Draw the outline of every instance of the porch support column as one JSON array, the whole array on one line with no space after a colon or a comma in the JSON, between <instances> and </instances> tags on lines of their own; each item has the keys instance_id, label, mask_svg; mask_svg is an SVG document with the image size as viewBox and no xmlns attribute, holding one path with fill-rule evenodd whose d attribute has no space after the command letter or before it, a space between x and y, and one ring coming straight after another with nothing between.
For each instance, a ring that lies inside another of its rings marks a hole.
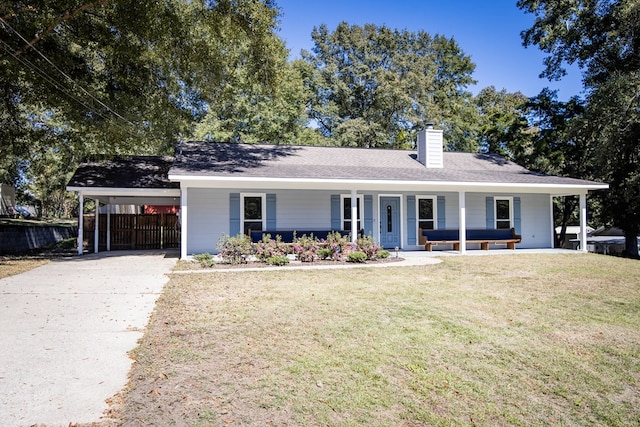
<instances>
[{"instance_id":1,"label":"porch support column","mask_svg":"<svg viewBox=\"0 0 640 427\"><path fill-rule=\"evenodd\" d=\"M110 217L111 216L110 211L110 204L106 204L107 208L106 227L106 250L109 251L111 250L110 245L111 236Z\"/></svg>"},{"instance_id":2,"label":"porch support column","mask_svg":"<svg viewBox=\"0 0 640 427\"><path fill-rule=\"evenodd\" d=\"M95 199L95 217L94 238L94 253L98 254L99 250L99 204L100 204L98 199Z\"/></svg>"},{"instance_id":3,"label":"porch support column","mask_svg":"<svg viewBox=\"0 0 640 427\"><path fill-rule=\"evenodd\" d=\"M181 247L181 252L180 259L186 259L187 255L187 217L187 193L188 189L185 187L181 189L181 196L180 219L181 241L180 249Z\"/></svg>"},{"instance_id":4,"label":"porch support column","mask_svg":"<svg viewBox=\"0 0 640 427\"><path fill-rule=\"evenodd\" d=\"M83 193L79 192L78 196L79 200L78 217L78 230L77 245L78 255L83 255L83 218L84 202L84 198Z\"/></svg>"},{"instance_id":5,"label":"porch support column","mask_svg":"<svg viewBox=\"0 0 640 427\"><path fill-rule=\"evenodd\" d=\"M460 246L459 250L460 254L466 254L466 193L462 191L459 194L459 236Z\"/></svg>"},{"instance_id":6,"label":"porch support column","mask_svg":"<svg viewBox=\"0 0 640 427\"><path fill-rule=\"evenodd\" d=\"M358 207L357 194L357 190L352 190L351 193L351 239L352 243L357 242L358 230Z\"/></svg>"},{"instance_id":7,"label":"porch support column","mask_svg":"<svg viewBox=\"0 0 640 427\"><path fill-rule=\"evenodd\" d=\"M586 193L582 193L584 194L580 194L580 251L587 252L587 214Z\"/></svg>"}]
</instances>

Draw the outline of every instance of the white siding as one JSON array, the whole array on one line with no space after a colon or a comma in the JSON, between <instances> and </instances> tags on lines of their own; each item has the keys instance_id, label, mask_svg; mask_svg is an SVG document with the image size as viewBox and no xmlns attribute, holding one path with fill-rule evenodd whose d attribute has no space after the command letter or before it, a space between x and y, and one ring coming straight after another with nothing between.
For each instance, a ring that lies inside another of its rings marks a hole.
<instances>
[{"instance_id":1,"label":"white siding","mask_svg":"<svg viewBox=\"0 0 640 427\"><path fill-rule=\"evenodd\" d=\"M551 197L547 194L526 194L521 196L521 215L522 221L521 228L522 242L515 247L519 248L553 248L552 235L552 229L550 209Z\"/></svg>"},{"instance_id":2,"label":"white siding","mask_svg":"<svg viewBox=\"0 0 640 427\"><path fill-rule=\"evenodd\" d=\"M224 190L189 188L187 197L188 203L188 219L188 243L187 254L194 254L207 252L212 253L216 253L216 244L220 238L224 233L229 234L229 191Z\"/></svg>"},{"instance_id":3,"label":"white siding","mask_svg":"<svg viewBox=\"0 0 640 427\"><path fill-rule=\"evenodd\" d=\"M322 191L311 191L267 191L276 194L276 227L283 230L300 229L312 230L317 229L331 229L331 194L338 194L338 192Z\"/></svg>"}]
</instances>

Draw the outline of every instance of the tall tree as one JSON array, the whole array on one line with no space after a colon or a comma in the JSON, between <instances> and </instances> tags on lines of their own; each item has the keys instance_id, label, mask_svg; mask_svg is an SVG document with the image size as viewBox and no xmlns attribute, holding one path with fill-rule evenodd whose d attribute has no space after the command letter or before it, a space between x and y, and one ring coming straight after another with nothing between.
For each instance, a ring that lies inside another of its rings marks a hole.
<instances>
[{"instance_id":1,"label":"tall tree","mask_svg":"<svg viewBox=\"0 0 640 427\"><path fill-rule=\"evenodd\" d=\"M251 83L258 82L266 86L274 85L283 53L280 41L274 33L278 12L272 0L168 0L164 1L94 0L75 1L62 0L54 2L0 2L0 134L0 181L15 181L30 175L30 164L45 147L51 153L67 153L67 169L92 153L123 154L155 154L171 152L176 136L190 134L193 120L201 115L206 105L231 78L227 60L241 50Z\"/></svg>"},{"instance_id":2,"label":"tall tree","mask_svg":"<svg viewBox=\"0 0 640 427\"><path fill-rule=\"evenodd\" d=\"M324 24L314 29L312 35L315 45L311 52L303 51L303 59L313 66L314 73L306 80L314 95L310 107L310 116L325 136L334 138L339 144L366 147L404 147L413 139L410 135L433 119L446 130L448 148L476 151L473 127L468 123L476 118L472 97L466 88L474 82L471 75L475 67L468 56L464 54L455 41L439 35L432 36L423 31L417 33L368 24L363 27L342 22L331 33Z\"/></svg>"},{"instance_id":3,"label":"tall tree","mask_svg":"<svg viewBox=\"0 0 640 427\"><path fill-rule=\"evenodd\" d=\"M519 0L518 7L537 16L533 26L522 33L525 45L537 45L548 54L542 75L554 79L561 78L565 73L564 64L576 63L582 68L587 95L586 118L581 125L584 132L590 134L596 147L595 151L602 178L610 184L610 191L603 199L603 209L608 218L625 232L626 251L629 256L638 257L637 237L640 231L640 147L638 143L640 124L640 0Z\"/></svg>"},{"instance_id":4,"label":"tall tree","mask_svg":"<svg viewBox=\"0 0 640 427\"><path fill-rule=\"evenodd\" d=\"M480 121L479 129L480 145L481 151L499 154L524 166L527 162L526 157L529 153L531 135L530 128L527 118L527 105L529 98L519 92L509 93L504 89L499 91L492 86L480 90L475 99L479 113Z\"/></svg>"}]
</instances>

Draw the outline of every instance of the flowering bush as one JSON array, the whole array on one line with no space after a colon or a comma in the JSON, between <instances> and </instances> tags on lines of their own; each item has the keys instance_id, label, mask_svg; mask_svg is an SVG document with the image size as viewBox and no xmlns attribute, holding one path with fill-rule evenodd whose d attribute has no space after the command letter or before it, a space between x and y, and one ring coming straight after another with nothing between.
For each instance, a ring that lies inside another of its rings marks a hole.
<instances>
[{"instance_id":1,"label":"flowering bush","mask_svg":"<svg viewBox=\"0 0 640 427\"><path fill-rule=\"evenodd\" d=\"M325 246L331 251L331 260L341 261L345 260L347 255L352 249L352 244L348 236L344 236L338 232L328 233L327 240L323 242Z\"/></svg>"},{"instance_id":2,"label":"flowering bush","mask_svg":"<svg viewBox=\"0 0 640 427\"><path fill-rule=\"evenodd\" d=\"M374 260L378 259L381 248L378 244L376 244L370 236L362 237L357 240L357 250L363 252L366 256L366 260Z\"/></svg>"},{"instance_id":3,"label":"flowering bush","mask_svg":"<svg viewBox=\"0 0 640 427\"><path fill-rule=\"evenodd\" d=\"M295 237L293 245L293 252L301 262L312 262L317 261L318 257L317 251L320 247L320 242L315 237L311 236L304 235L301 237Z\"/></svg>"},{"instance_id":4,"label":"flowering bush","mask_svg":"<svg viewBox=\"0 0 640 427\"><path fill-rule=\"evenodd\" d=\"M288 245L282 242L281 238L278 234L275 240L271 238L271 234L264 234L261 240L253 245L254 252L257 258L262 261L265 261L273 257L285 257L289 251Z\"/></svg>"},{"instance_id":5,"label":"flowering bush","mask_svg":"<svg viewBox=\"0 0 640 427\"><path fill-rule=\"evenodd\" d=\"M224 263L235 264L239 264L246 263L249 256L253 254L252 244L248 236L243 234L239 234L233 237L223 234L216 246L218 250L218 254Z\"/></svg>"}]
</instances>

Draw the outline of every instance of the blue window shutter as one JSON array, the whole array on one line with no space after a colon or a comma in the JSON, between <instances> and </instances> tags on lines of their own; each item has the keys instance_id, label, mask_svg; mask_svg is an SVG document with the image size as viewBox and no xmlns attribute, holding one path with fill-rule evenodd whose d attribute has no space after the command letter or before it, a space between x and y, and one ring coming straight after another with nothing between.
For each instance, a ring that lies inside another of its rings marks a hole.
<instances>
[{"instance_id":1,"label":"blue window shutter","mask_svg":"<svg viewBox=\"0 0 640 427\"><path fill-rule=\"evenodd\" d=\"M514 197L514 223L515 233L517 234L521 234L521 202L520 197Z\"/></svg>"},{"instance_id":2,"label":"blue window shutter","mask_svg":"<svg viewBox=\"0 0 640 427\"><path fill-rule=\"evenodd\" d=\"M371 195L364 195L364 230L365 236L373 235L373 200Z\"/></svg>"},{"instance_id":3,"label":"blue window shutter","mask_svg":"<svg viewBox=\"0 0 640 427\"><path fill-rule=\"evenodd\" d=\"M230 193L230 219L229 236L235 236L240 234L240 193Z\"/></svg>"},{"instance_id":4,"label":"blue window shutter","mask_svg":"<svg viewBox=\"0 0 640 427\"><path fill-rule=\"evenodd\" d=\"M410 245L417 245L416 211L416 199L414 195L409 195L411 196L407 196L407 239L408 239L407 243Z\"/></svg>"},{"instance_id":5,"label":"blue window shutter","mask_svg":"<svg viewBox=\"0 0 640 427\"><path fill-rule=\"evenodd\" d=\"M331 195L331 230L342 230L341 217L340 195Z\"/></svg>"},{"instance_id":6,"label":"blue window shutter","mask_svg":"<svg viewBox=\"0 0 640 427\"><path fill-rule=\"evenodd\" d=\"M495 228L494 213L494 198L490 196L486 198L486 227L487 229L491 229Z\"/></svg>"},{"instance_id":7,"label":"blue window shutter","mask_svg":"<svg viewBox=\"0 0 640 427\"><path fill-rule=\"evenodd\" d=\"M445 229L446 227L446 216L445 201L445 197L443 196L438 196L437 199L437 228L440 229Z\"/></svg>"},{"instance_id":8,"label":"blue window shutter","mask_svg":"<svg viewBox=\"0 0 640 427\"><path fill-rule=\"evenodd\" d=\"M277 229L276 224L276 194L266 194L266 230L272 231Z\"/></svg>"}]
</instances>

